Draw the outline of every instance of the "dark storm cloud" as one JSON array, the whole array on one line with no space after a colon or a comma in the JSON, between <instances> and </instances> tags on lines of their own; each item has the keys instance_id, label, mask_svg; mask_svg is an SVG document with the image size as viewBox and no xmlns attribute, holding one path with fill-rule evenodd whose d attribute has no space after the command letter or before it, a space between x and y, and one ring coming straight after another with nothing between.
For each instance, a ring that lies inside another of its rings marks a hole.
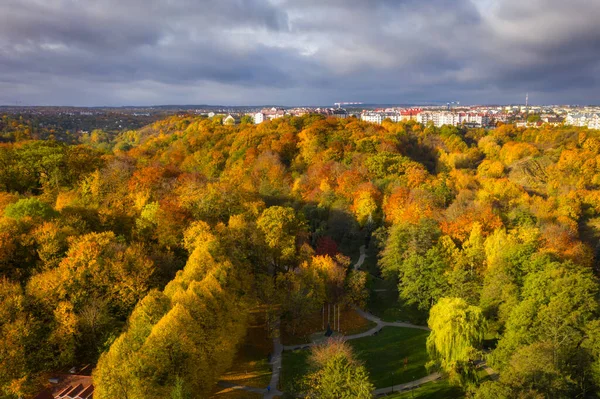
<instances>
[{"instance_id":1,"label":"dark storm cloud","mask_svg":"<svg viewBox=\"0 0 600 399\"><path fill-rule=\"evenodd\" d=\"M0 104L18 100L32 104L68 104L231 103L325 104L335 101L396 102L460 100L464 102L516 102L528 91L537 102L598 102L600 59L600 2L591 0L385 0L227 0L209 1L187 0L5 0L0 3Z\"/></svg>"}]
</instances>

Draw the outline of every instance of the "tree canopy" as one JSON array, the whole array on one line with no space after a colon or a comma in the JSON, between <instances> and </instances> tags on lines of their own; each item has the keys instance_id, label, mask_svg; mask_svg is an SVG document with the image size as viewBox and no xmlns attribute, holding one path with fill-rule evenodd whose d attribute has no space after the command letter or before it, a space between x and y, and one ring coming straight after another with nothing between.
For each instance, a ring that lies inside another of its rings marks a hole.
<instances>
[{"instance_id":1,"label":"tree canopy","mask_svg":"<svg viewBox=\"0 0 600 399\"><path fill-rule=\"evenodd\" d=\"M353 118L338 119L315 115L281 118L256 125L247 122L230 126L194 114L167 117L144 127L116 132L93 128L80 137L19 118L3 117L0 128L4 142L0 144L0 389L7 398L28 397L46 372L71 368L75 364L98 364L94 375L98 398L205 397L229 366L247 328L247 309L264 305L270 323L280 318L284 329L297 330L328 304L375 306L369 286L387 279L386 287L397 287L397 307L411 307L428 318L432 331L428 344L434 364L484 397L583 397L600 393L598 286L600 225L600 131L564 126L517 127L507 124L491 129L423 126L412 121L374 125ZM346 354L327 366L327 385L349 374L364 382L364 373ZM501 377L478 388L471 362L484 359ZM362 270L351 271L350 258L356 259L363 244L371 252ZM493 343L485 357L480 351L484 332Z\"/></svg>"}]
</instances>

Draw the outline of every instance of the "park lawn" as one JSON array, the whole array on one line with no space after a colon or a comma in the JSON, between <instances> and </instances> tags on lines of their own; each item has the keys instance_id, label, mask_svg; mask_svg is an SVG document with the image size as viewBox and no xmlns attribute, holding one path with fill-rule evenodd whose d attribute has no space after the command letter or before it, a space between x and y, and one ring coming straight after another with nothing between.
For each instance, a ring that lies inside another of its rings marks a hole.
<instances>
[{"instance_id":1,"label":"park lawn","mask_svg":"<svg viewBox=\"0 0 600 399\"><path fill-rule=\"evenodd\" d=\"M269 337L264 308L260 307L252 310L249 319L249 327L245 338L238 350L231 369L221 376L221 380L240 385L262 388L266 388L270 382L271 374L271 367L268 360L268 355L272 352L273 348L272 338Z\"/></svg>"},{"instance_id":2,"label":"park lawn","mask_svg":"<svg viewBox=\"0 0 600 399\"><path fill-rule=\"evenodd\" d=\"M386 327L377 334L378 335L347 341L352 347L357 359L363 362L370 375L371 381L376 388L382 388L415 380L428 375L425 364L429 359L425 344L429 332L421 330L396 327ZM299 383L309 371L307 362L311 350L284 351L280 385L280 389L286 392L299 392L301 388ZM404 363L404 358L408 358L408 363L405 370ZM394 377L391 372L395 372Z\"/></svg>"},{"instance_id":3,"label":"park lawn","mask_svg":"<svg viewBox=\"0 0 600 399\"><path fill-rule=\"evenodd\" d=\"M294 334L287 326L286 320L282 320L281 325L281 342L285 345L292 345L303 344L312 342L310 337L319 332L325 332L327 324L328 312L329 307L325 305L325 329L323 329L323 316L321 311L316 312L298 327ZM375 327L376 324L362 317L353 308L347 307L342 309L340 319L340 328L343 335L350 335L360 333ZM333 330L333 306L331 306L331 326Z\"/></svg>"},{"instance_id":4,"label":"park lawn","mask_svg":"<svg viewBox=\"0 0 600 399\"><path fill-rule=\"evenodd\" d=\"M386 399L437 399L441 398L446 399L460 399L465 397L464 392L458 387L450 385L447 379L442 379L425 384L413 390L399 393L390 394L386 396Z\"/></svg>"},{"instance_id":5,"label":"park lawn","mask_svg":"<svg viewBox=\"0 0 600 399\"><path fill-rule=\"evenodd\" d=\"M372 278L370 296L367 305L368 310L373 314L388 322L403 321L418 325L426 325L427 321L427 313L419 310L416 306L405 304L399 297L396 285L392 282L375 278ZM375 291L377 290L386 290L384 291Z\"/></svg>"},{"instance_id":6,"label":"park lawn","mask_svg":"<svg viewBox=\"0 0 600 399\"><path fill-rule=\"evenodd\" d=\"M424 365L430 360L426 350L426 340L429 332L423 330L395 327L385 327L376 335L349 341L348 342L352 347L357 358L363 362L370 375L371 381L377 389L412 381L429 375ZM408 360L405 368L404 358Z\"/></svg>"},{"instance_id":7,"label":"park lawn","mask_svg":"<svg viewBox=\"0 0 600 399\"><path fill-rule=\"evenodd\" d=\"M280 377L280 384L279 389L287 394L292 393L298 393L302 392L302 381L308 372L308 358L310 355L310 350L298 350L294 351L285 351L282 356L282 365Z\"/></svg>"}]
</instances>

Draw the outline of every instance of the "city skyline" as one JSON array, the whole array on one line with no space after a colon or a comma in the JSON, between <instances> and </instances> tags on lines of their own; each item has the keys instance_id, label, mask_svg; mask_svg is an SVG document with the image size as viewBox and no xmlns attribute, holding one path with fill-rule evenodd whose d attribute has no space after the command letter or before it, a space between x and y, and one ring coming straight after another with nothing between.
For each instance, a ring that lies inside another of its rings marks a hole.
<instances>
[{"instance_id":1,"label":"city skyline","mask_svg":"<svg viewBox=\"0 0 600 399\"><path fill-rule=\"evenodd\" d=\"M145 106L166 104L281 105L325 105L343 101L359 101L372 104L428 103L458 101L464 104L521 104L529 91L530 104L599 104L597 75L600 70L600 27L596 22L600 16L600 5L584 0L562 2L555 0L469 0L389 1L367 2L358 0L346 1L231 0L215 2L181 0L125 1L108 0L94 4L69 0L7 0L0 5L0 105Z\"/></svg>"}]
</instances>

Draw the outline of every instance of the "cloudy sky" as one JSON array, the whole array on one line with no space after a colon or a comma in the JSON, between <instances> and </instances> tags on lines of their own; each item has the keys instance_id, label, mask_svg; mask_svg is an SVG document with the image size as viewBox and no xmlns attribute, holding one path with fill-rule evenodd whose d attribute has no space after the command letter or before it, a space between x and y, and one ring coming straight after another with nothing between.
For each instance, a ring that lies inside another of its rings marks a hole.
<instances>
[{"instance_id":1,"label":"cloudy sky","mask_svg":"<svg viewBox=\"0 0 600 399\"><path fill-rule=\"evenodd\" d=\"M527 91L532 103L600 103L600 0L171 0L0 0L0 104L55 105L249 104L324 105L339 101L360 101L368 103L406 103L459 101L472 104L523 102Z\"/></svg>"}]
</instances>

